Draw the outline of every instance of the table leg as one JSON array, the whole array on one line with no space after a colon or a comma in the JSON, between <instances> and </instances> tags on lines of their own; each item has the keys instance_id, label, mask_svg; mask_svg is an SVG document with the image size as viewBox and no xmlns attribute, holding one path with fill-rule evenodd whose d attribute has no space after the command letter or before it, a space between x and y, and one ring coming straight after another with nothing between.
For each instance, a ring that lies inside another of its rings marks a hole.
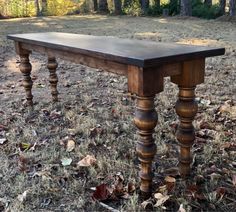
<instances>
[{"instance_id":1,"label":"table leg","mask_svg":"<svg viewBox=\"0 0 236 212\"><path fill-rule=\"evenodd\" d=\"M180 122L177 133L177 140L178 140L180 144L180 148L179 167L181 176L186 176L190 174L190 166L192 161L191 150L192 145L195 139L195 134L194 127L192 123L197 112L198 107L196 102L195 99L195 87L183 87L179 86L179 98L176 104L176 112L180 118Z\"/></svg>"},{"instance_id":2,"label":"table leg","mask_svg":"<svg viewBox=\"0 0 236 212\"><path fill-rule=\"evenodd\" d=\"M29 53L24 53L26 54L20 54L20 67L19 65L20 70L22 73L24 78L23 80L23 84L26 94L27 103L29 106L33 106L33 100L32 89L33 83L30 75L31 75L32 66L29 60Z\"/></svg>"},{"instance_id":3,"label":"table leg","mask_svg":"<svg viewBox=\"0 0 236 212\"><path fill-rule=\"evenodd\" d=\"M142 97L138 96L136 102L136 106L134 122L137 128L138 128L139 140L137 143L136 149L139 159L141 163L141 169L139 173L139 175L141 179L141 184L140 188L142 193L143 198L147 198L150 197L152 189L152 180L153 176L152 169L152 162L156 153L156 145L155 143L152 135L154 131L154 129L157 123L157 114L154 107L154 96L148 97Z\"/></svg>"},{"instance_id":4,"label":"table leg","mask_svg":"<svg viewBox=\"0 0 236 212\"><path fill-rule=\"evenodd\" d=\"M56 72L56 68L57 70L58 65L56 61L55 57L48 57L48 64L47 66L49 70L50 75L49 76L49 80L51 88L52 100L55 102L59 101L58 100L58 93L57 88L58 78Z\"/></svg>"}]
</instances>

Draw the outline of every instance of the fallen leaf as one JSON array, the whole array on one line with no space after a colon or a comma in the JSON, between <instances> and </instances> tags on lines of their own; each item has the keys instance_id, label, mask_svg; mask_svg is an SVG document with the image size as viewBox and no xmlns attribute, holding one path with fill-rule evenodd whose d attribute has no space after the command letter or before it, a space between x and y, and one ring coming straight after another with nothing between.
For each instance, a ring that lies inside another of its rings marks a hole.
<instances>
[{"instance_id":1,"label":"fallen leaf","mask_svg":"<svg viewBox=\"0 0 236 212\"><path fill-rule=\"evenodd\" d=\"M226 192L226 188L224 187L220 187L216 189L217 197L220 199L222 199L224 196Z\"/></svg>"},{"instance_id":2,"label":"fallen leaf","mask_svg":"<svg viewBox=\"0 0 236 212\"><path fill-rule=\"evenodd\" d=\"M17 198L20 202L24 202L26 199L27 195L29 191L30 190L27 190L25 191L21 194L17 196Z\"/></svg>"},{"instance_id":3,"label":"fallen leaf","mask_svg":"<svg viewBox=\"0 0 236 212\"><path fill-rule=\"evenodd\" d=\"M141 204L142 208L150 210L154 209L153 208L153 203L150 197L149 199L142 202Z\"/></svg>"},{"instance_id":4,"label":"fallen leaf","mask_svg":"<svg viewBox=\"0 0 236 212\"><path fill-rule=\"evenodd\" d=\"M96 163L96 158L94 156L88 155L87 156L78 162L77 165L79 167L87 167L91 166Z\"/></svg>"},{"instance_id":5,"label":"fallen leaf","mask_svg":"<svg viewBox=\"0 0 236 212\"><path fill-rule=\"evenodd\" d=\"M183 204L181 204L179 208L178 212L186 212L186 211L183 206Z\"/></svg>"},{"instance_id":6,"label":"fallen leaf","mask_svg":"<svg viewBox=\"0 0 236 212\"><path fill-rule=\"evenodd\" d=\"M136 190L135 186L133 182L129 182L127 187L128 187L127 191L128 189L128 193L132 193Z\"/></svg>"},{"instance_id":7,"label":"fallen leaf","mask_svg":"<svg viewBox=\"0 0 236 212\"><path fill-rule=\"evenodd\" d=\"M66 148L66 151L69 152L73 151L75 147L75 141L73 140L68 140Z\"/></svg>"},{"instance_id":8,"label":"fallen leaf","mask_svg":"<svg viewBox=\"0 0 236 212\"><path fill-rule=\"evenodd\" d=\"M163 186L159 186L158 191L158 192L163 194L168 192L167 187L167 185L161 185Z\"/></svg>"},{"instance_id":9,"label":"fallen leaf","mask_svg":"<svg viewBox=\"0 0 236 212\"><path fill-rule=\"evenodd\" d=\"M226 103L220 107L219 110L221 113L225 113L229 114L231 118L236 118L236 106L231 106L230 104Z\"/></svg>"},{"instance_id":10,"label":"fallen leaf","mask_svg":"<svg viewBox=\"0 0 236 212\"><path fill-rule=\"evenodd\" d=\"M1 138L0 141L0 145L4 144L5 142L6 144L7 139L5 138Z\"/></svg>"},{"instance_id":11,"label":"fallen leaf","mask_svg":"<svg viewBox=\"0 0 236 212\"><path fill-rule=\"evenodd\" d=\"M24 157L26 156L20 155L19 158L18 163L19 171L24 172L27 170L28 158Z\"/></svg>"},{"instance_id":12,"label":"fallen leaf","mask_svg":"<svg viewBox=\"0 0 236 212\"><path fill-rule=\"evenodd\" d=\"M164 180L165 182L170 183L175 183L176 181L176 179L174 177L166 176Z\"/></svg>"},{"instance_id":13,"label":"fallen leaf","mask_svg":"<svg viewBox=\"0 0 236 212\"><path fill-rule=\"evenodd\" d=\"M169 195L164 195L160 193L155 193L157 194L154 194L155 199L157 199L157 201L155 205L154 206L154 207L158 207L165 203L170 197Z\"/></svg>"},{"instance_id":14,"label":"fallen leaf","mask_svg":"<svg viewBox=\"0 0 236 212\"><path fill-rule=\"evenodd\" d=\"M65 158L61 159L61 162L63 166L68 166L72 163L72 159L70 158Z\"/></svg>"},{"instance_id":15,"label":"fallen leaf","mask_svg":"<svg viewBox=\"0 0 236 212\"><path fill-rule=\"evenodd\" d=\"M111 193L109 188L108 188L107 184L102 184L98 186L97 185L95 192L94 191L92 198L93 196L94 201L95 200L103 201L106 200L110 197Z\"/></svg>"}]
</instances>

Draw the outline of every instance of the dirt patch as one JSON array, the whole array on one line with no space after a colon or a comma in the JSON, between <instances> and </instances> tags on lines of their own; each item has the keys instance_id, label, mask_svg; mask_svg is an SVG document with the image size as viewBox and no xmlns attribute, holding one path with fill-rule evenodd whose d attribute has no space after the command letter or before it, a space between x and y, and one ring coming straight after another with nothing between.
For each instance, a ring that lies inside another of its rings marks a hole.
<instances>
[{"instance_id":1,"label":"dirt patch","mask_svg":"<svg viewBox=\"0 0 236 212\"><path fill-rule=\"evenodd\" d=\"M19 59L15 54L13 43L6 40L6 34L33 32L57 31L97 35L116 36L124 38L152 40L158 42L174 42L201 45L226 47L226 52L224 56L207 59L205 84L197 86L197 100L199 104L199 110L195 122L197 139L193 147L194 156L193 171L190 180L182 180L173 171L177 164L177 155L178 147L174 135L177 119L174 109L178 89L166 78L165 91L158 95L156 99L156 106L159 116L159 120L155 136L158 151L155 161L154 169L155 173L153 194L164 184L166 175L174 176L176 180L174 188L167 194L172 196L155 210L160 210L164 207L171 211L177 211L181 205L188 211L204 210L231 211L236 207L235 181L236 169L235 158L236 126L235 110L236 92L236 39L236 26L234 22L209 21L198 19L187 20L176 18L166 18L87 16L67 16L65 17L50 17L0 20L0 139L6 139L0 146L0 210L23 211L102 211L105 209L91 199L92 193L90 188L111 180L118 172L122 172L125 184L132 181L136 186L135 193L127 199L114 200L107 203L116 209L134 211L143 209L137 197L138 189L138 165L135 153L136 129L132 124L134 105L133 97L127 93L127 79L119 76L60 60L58 69L60 98L60 102L56 104L51 103L48 81L48 72L46 68L46 58L38 54L32 54L31 59L33 67L32 75L34 80L34 86L33 90L35 106L33 111L25 107L21 76L18 68ZM94 155L97 161L94 166L79 168L75 164L87 155ZM75 146L73 151L68 152L66 146L68 140L75 140ZM61 161L66 158L72 159L71 165L63 166Z\"/></svg>"}]
</instances>

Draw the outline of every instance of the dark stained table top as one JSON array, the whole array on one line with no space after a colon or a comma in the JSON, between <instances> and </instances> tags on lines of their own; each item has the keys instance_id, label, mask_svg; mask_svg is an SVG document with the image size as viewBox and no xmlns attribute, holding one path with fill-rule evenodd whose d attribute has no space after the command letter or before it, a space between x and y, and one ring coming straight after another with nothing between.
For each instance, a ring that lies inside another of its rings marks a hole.
<instances>
[{"instance_id":1,"label":"dark stained table top","mask_svg":"<svg viewBox=\"0 0 236 212\"><path fill-rule=\"evenodd\" d=\"M71 51L73 52L114 61L121 63L139 66L142 67L150 67L165 63L170 63L200 58L222 55L224 54L225 50L224 48L216 48L197 46L169 43L161 43L142 40L124 39L102 36L96 36L76 34L52 32L47 32L45 33L36 33L20 34L8 35L7 38L16 41L30 44L34 44L52 49Z\"/></svg>"}]
</instances>

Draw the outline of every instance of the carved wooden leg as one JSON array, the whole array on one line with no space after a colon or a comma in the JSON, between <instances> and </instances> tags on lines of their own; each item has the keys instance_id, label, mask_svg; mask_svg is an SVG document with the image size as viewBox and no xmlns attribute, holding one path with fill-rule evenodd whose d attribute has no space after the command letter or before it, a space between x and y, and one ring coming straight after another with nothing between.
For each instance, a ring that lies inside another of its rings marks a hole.
<instances>
[{"instance_id":1,"label":"carved wooden leg","mask_svg":"<svg viewBox=\"0 0 236 212\"><path fill-rule=\"evenodd\" d=\"M49 78L49 82L50 82L52 98L54 102L57 102L58 100L58 93L57 88L58 78L56 72L56 68L57 70L58 65L56 61L55 57L49 57L48 59L48 63L47 67L48 67L50 73Z\"/></svg>"},{"instance_id":2,"label":"carved wooden leg","mask_svg":"<svg viewBox=\"0 0 236 212\"><path fill-rule=\"evenodd\" d=\"M32 67L29 60L29 54L27 53L23 54L20 54L20 67L19 65L20 70L23 74L24 79L23 80L23 85L26 92L26 95L27 103L29 106L33 106L33 100L32 102L33 97L32 92L32 87L33 83L30 74L31 76L31 73Z\"/></svg>"},{"instance_id":3,"label":"carved wooden leg","mask_svg":"<svg viewBox=\"0 0 236 212\"><path fill-rule=\"evenodd\" d=\"M192 161L191 151L191 147L195 139L195 134L194 127L192 123L193 119L196 114L198 109L197 104L195 100L195 87L189 87L191 88L183 87L179 86L179 99L176 104L176 112L180 118L180 122L177 133L177 138L180 144L180 149L179 166L180 172L182 177L189 175L190 173L190 165Z\"/></svg>"},{"instance_id":4,"label":"carved wooden leg","mask_svg":"<svg viewBox=\"0 0 236 212\"><path fill-rule=\"evenodd\" d=\"M136 104L136 108L134 122L136 126L138 129L138 133L140 137L139 141L137 142L137 146L136 148L139 159L141 163L141 170L139 173L139 175L141 179L141 184L140 188L143 196L143 198L148 198L150 196L152 189L152 180L153 176L152 169L152 162L154 157L156 153L156 145L152 136L155 127L157 123L157 114L154 108L154 96L150 96L152 97L137 97Z\"/></svg>"}]
</instances>

